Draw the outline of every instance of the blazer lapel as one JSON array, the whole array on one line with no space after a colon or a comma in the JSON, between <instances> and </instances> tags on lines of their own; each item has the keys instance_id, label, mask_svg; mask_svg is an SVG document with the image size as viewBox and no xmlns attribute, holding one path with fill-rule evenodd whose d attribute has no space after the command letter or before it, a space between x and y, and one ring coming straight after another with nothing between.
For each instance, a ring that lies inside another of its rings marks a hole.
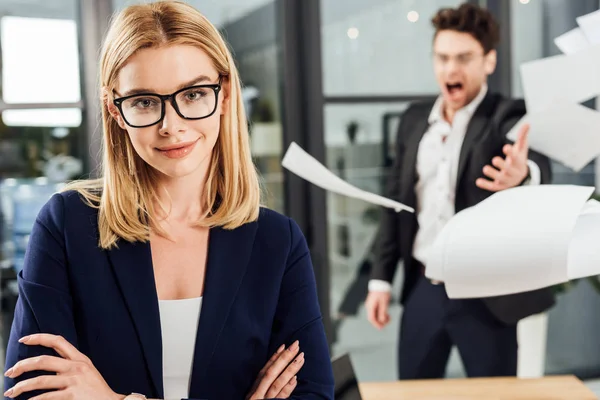
<instances>
[{"instance_id":1,"label":"blazer lapel","mask_svg":"<svg viewBox=\"0 0 600 400\"><path fill-rule=\"evenodd\" d=\"M471 151L478 138L484 131L487 125L490 121L491 115L496 103L497 98L488 92L476 110L468 125L462 145L459 160L457 172L457 182L459 182L465 170L468 158Z\"/></svg>"},{"instance_id":2,"label":"blazer lapel","mask_svg":"<svg viewBox=\"0 0 600 400\"><path fill-rule=\"evenodd\" d=\"M206 395L201 390L209 385L206 379L208 369L221 333L226 322L227 318L245 274L251 256L258 223L254 222L232 230L227 230L220 228L214 228L210 231L207 266L202 306L196 341L189 396L193 398L201 398Z\"/></svg>"},{"instance_id":3,"label":"blazer lapel","mask_svg":"<svg viewBox=\"0 0 600 400\"><path fill-rule=\"evenodd\" d=\"M132 318L142 347L145 359L154 388L154 393L148 398L163 398L162 346L159 307L153 270L150 243L130 243L122 240L118 243L118 247L107 252L114 272Z\"/></svg>"}]
</instances>

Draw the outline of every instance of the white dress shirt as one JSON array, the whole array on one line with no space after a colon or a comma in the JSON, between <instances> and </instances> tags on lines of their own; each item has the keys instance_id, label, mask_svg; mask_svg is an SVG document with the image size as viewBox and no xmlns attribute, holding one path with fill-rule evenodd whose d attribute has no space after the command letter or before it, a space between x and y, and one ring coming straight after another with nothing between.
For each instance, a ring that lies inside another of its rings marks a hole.
<instances>
[{"instance_id":1,"label":"white dress shirt","mask_svg":"<svg viewBox=\"0 0 600 400\"><path fill-rule=\"evenodd\" d=\"M160 300L159 305L162 340L164 400L178 400L189 397L189 391L197 331L202 301L202 297L178 300Z\"/></svg>"},{"instance_id":2,"label":"white dress shirt","mask_svg":"<svg viewBox=\"0 0 600 400\"><path fill-rule=\"evenodd\" d=\"M416 167L418 178L415 188L417 203L416 209L419 228L418 228L413 248L413 257L427 266L428 257L435 239L445 225L455 214L455 201L458 167L461 149L468 125L475 111L487 93L487 86L484 85L478 95L467 105L455 113L452 125L443 116L443 100L440 95L435 102L428 119L429 127L419 144L417 156ZM387 292L391 290L391 283L383 280L370 280L369 285L369 291L382 291ZM540 184L541 174L539 167L529 159L528 163L531 177L529 184Z\"/></svg>"}]
</instances>

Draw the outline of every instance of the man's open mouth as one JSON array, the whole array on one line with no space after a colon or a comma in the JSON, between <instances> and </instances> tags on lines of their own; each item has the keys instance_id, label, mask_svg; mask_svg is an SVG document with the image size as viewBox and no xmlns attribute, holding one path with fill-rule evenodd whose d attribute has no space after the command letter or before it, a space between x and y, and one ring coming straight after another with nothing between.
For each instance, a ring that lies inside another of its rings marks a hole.
<instances>
[{"instance_id":1,"label":"man's open mouth","mask_svg":"<svg viewBox=\"0 0 600 400\"><path fill-rule=\"evenodd\" d=\"M456 92L462 90L463 86L462 83L446 83L447 91L451 94Z\"/></svg>"}]
</instances>

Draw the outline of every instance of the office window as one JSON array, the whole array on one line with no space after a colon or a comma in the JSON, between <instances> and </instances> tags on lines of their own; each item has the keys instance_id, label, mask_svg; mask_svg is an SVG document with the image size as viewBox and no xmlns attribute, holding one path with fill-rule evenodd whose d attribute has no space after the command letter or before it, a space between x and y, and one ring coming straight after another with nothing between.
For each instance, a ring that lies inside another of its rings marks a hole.
<instances>
[{"instance_id":1,"label":"office window","mask_svg":"<svg viewBox=\"0 0 600 400\"><path fill-rule=\"evenodd\" d=\"M439 8L457 6L463 1L451 0L419 1L389 0L321 0L321 21L323 78L324 95L329 96L369 95L435 94L438 90L434 77L431 60L431 46L434 32L430 19Z\"/></svg>"},{"instance_id":2,"label":"office window","mask_svg":"<svg viewBox=\"0 0 600 400\"><path fill-rule=\"evenodd\" d=\"M83 134L81 127L57 127L48 125L30 126L19 125L11 126L0 124L0 181L4 178L24 178L49 177L54 181L63 181L80 176L83 172L83 161L79 158L72 156L78 154ZM1 119L6 120L4 111ZM55 110L41 110L41 112L53 111Z\"/></svg>"},{"instance_id":3,"label":"office window","mask_svg":"<svg viewBox=\"0 0 600 400\"><path fill-rule=\"evenodd\" d=\"M2 97L5 103L14 104L37 103L74 103L81 100L77 30L75 21L51 19L12 17L0 18L0 34L3 64L2 83Z\"/></svg>"},{"instance_id":4,"label":"office window","mask_svg":"<svg viewBox=\"0 0 600 400\"><path fill-rule=\"evenodd\" d=\"M0 82L0 179L9 177L18 178L49 177L53 180L64 180L81 176L85 162L85 136L82 130L84 116L81 87L80 55L78 29L76 20L77 4L75 0L58 0L51 3L43 0L4 0L0 5L0 43L1 47ZM57 165L67 166L71 169L58 170Z\"/></svg>"},{"instance_id":5,"label":"office window","mask_svg":"<svg viewBox=\"0 0 600 400\"><path fill-rule=\"evenodd\" d=\"M7 110L2 113L2 119L5 125L10 126L61 127L77 127L81 125L82 121L82 113L80 109L72 108L67 109L37 109L15 110Z\"/></svg>"}]
</instances>

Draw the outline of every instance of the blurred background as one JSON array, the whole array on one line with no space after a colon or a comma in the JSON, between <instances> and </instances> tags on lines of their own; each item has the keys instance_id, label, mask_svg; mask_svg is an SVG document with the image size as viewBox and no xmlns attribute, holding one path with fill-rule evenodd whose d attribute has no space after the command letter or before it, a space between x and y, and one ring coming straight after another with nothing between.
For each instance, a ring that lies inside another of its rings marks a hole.
<instances>
[{"instance_id":1,"label":"blurred background","mask_svg":"<svg viewBox=\"0 0 600 400\"><path fill-rule=\"evenodd\" d=\"M392 324L379 333L368 324L364 310L371 246L380 216L377 208L362 201L327 193L284 171L279 164L288 145L294 141L349 183L379 194L391 160L396 129L409 102L437 96L437 88L432 71L431 48L433 30L429 19L440 7L457 6L459 1L437 0L189 0L220 29L233 50L243 82L254 159L264 181L266 205L294 218L305 232L312 253L321 305L333 356L349 353L360 381L396 380L396 344L401 308L394 303ZM137 0L0 0L0 289L2 312L0 338L4 350L16 299L15 282L30 229L39 208L55 190L70 179L97 175L100 136L98 95L96 87L97 61L100 44L112 13ZM600 9L599 0L487 0L473 1L492 10L502 28L498 68L488 83L491 89L516 98L522 96L518 65L524 62L560 53L552 39L576 26L575 17ZM528 333L545 343L544 374L572 374L589 381L600 377L600 293L587 279L557 288L557 305L549 312L542 328ZM578 173L554 163L554 183L597 185L598 171L595 161ZM448 368L448 377L465 376L455 353ZM397 274L396 288L401 284L402 274ZM586 105L596 108L595 100Z\"/></svg>"}]
</instances>

